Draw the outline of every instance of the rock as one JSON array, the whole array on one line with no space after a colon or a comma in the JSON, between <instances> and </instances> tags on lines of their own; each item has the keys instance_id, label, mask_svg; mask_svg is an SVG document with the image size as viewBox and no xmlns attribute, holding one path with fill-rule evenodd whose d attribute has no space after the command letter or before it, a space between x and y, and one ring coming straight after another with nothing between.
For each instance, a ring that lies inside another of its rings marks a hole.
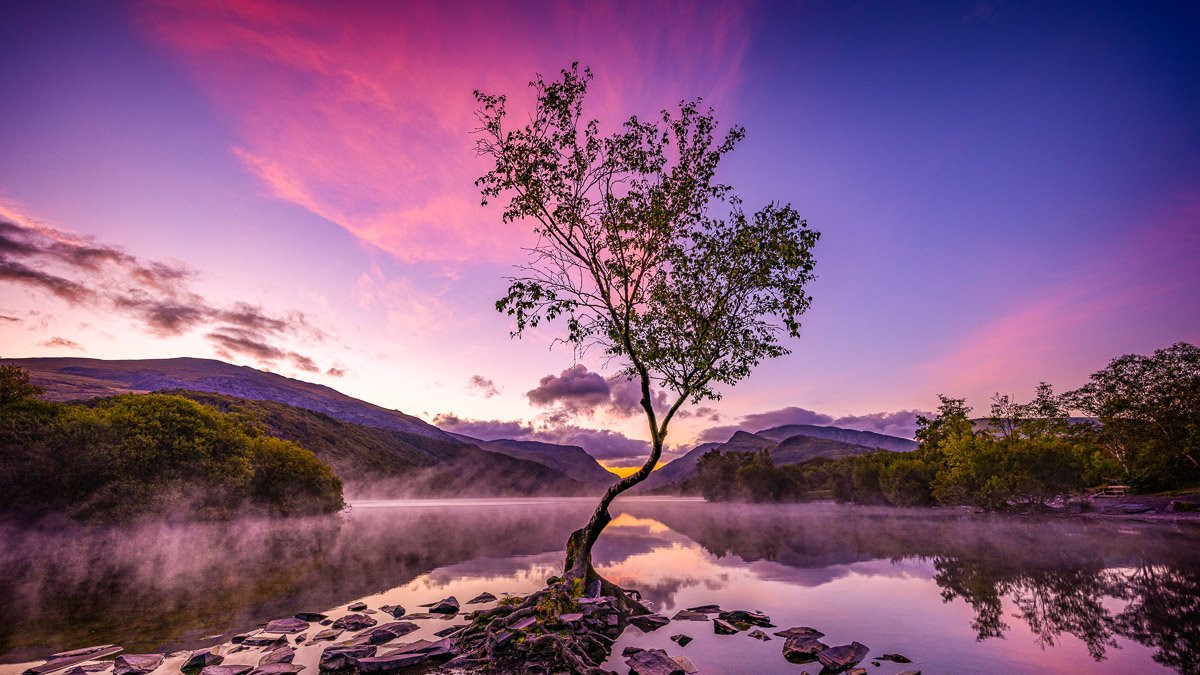
<instances>
[{"instance_id":1,"label":"rock","mask_svg":"<svg viewBox=\"0 0 1200 675\"><path fill-rule=\"evenodd\" d=\"M434 614L428 613L412 613L403 615L403 618L407 620L418 620L441 619L447 618L447 615Z\"/></svg>"},{"instance_id":2,"label":"rock","mask_svg":"<svg viewBox=\"0 0 1200 675\"><path fill-rule=\"evenodd\" d=\"M356 659L374 656L377 648L373 645L343 645L341 646L332 646L325 648L320 657L319 668L324 671L335 671L348 669L353 667Z\"/></svg>"},{"instance_id":3,"label":"rock","mask_svg":"<svg viewBox=\"0 0 1200 675\"><path fill-rule=\"evenodd\" d=\"M90 673L101 672L107 670L111 667L111 662L100 661L98 662L85 662L81 664L63 671L63 675L89 675Z\"/></svg>"},{"instance_id":4,"label":"rock","mask_svg":"<svg viewBox=\"0 0 1200 675\"><path fill-rule=\"evenodd\" d=\"M307 639L307 633L303 633L298 635L294 639L295 643L298 645L302 643Z\"/></svg>"},{"instance_id":5,"label":"rock","mask_svg":"<svg viewBox=\"0 0 1200 675\"><path fill-rule=\"evenodd\" d=\"M405 607L398 605L383 605L380 609L384 612L389 614L396 618L402 618L406 612Z\"/></svg>"},{"instance_id":6,"label":"rock","mask_svg":"<svg viewBox=\"0 0 1200 675\"><path fill-rule=\"evenodd\" d=\"M719 605L710 604L689 608L687 611L702 613L706 614L719 613L722 611Z\"/></svg>"},{"instance_id":7,"label":"rock","mask_svg":"<svg viewBox=\"0 0 1200 675\"><path fill-rule=\"evenodd\" d=\"M1167 510L1171 512L1193 512L1200 511L1200 503L1180 500L1173 500L1167 505Z\"/></svg>"},{"instance_id":8,"label":"rock","mask_svg":"<svg viewBox=\"0 0 1200 675\"><path fill-rule=\"evenodd\" d=\"M381 656L356 658L357 671L361 673L386 672L398 670L422 664L428 661L430 657L423 653L411 652L407 653L392 653Z\"/></svg>"},{"instance_id":9,"label":"rock","mask_svg":"<svg viewBox=\"0 0 1200 675\"><path fill-rule=\"evenodd\" d=\"M727 635L735 634L740 631L727 621L718 618L713 620L714 633L718 634Z\"/></svg>"},{"instance_id":10,"label":"rock","mask_svg":"<svg viewBox=\"0 0 1200 675\"><path fill-rule=\"evenodd\" d=\"M389 642L419 629L417 625L409 621L400 621L387 623L361 633L353 639L352 644L366 644L377 645Z\"/></svg>"},{"instance_id":11,"label":"rock","mask_svg":"<svg viewBox=\"0 0 1200 675\"><path fill-rule=\"evenodd\" d=\"M521 619L508 626L510 629L515 631L524 630L532 626L536 623L537 619L535 616L529 616Z\"/></svg>"},{"instance_id":12,"label":"rock","mask_svg":"<svg viewBox=\"0 0 1200 675\"><path fill-rule=\"evenodd\" d=\"M340 629L325 629L320 631L313 636L312 641L332 641L337 639L344 631Z\"/></svg>"},{"instance_id":13,"label":"rock","mask_svg":"<svg viewBox=\"0 0 1200 675\"><path fill-rule=\"evenodd\" d=\"M257 633L244 638L242 642L242 646L247 647L278 647L286 644L286 638L282 636L263 633Z\"/></svg>"},{"instance_id":14,"label":"rock","mask_svg":"<svg viewBox=\"0 0 1200 675\"><path fill-rule=\"evenodd\" d=\"M600 579L596 579L589 583L586 590L586 596L590 598L597 598L601 596L602 590L602 585Z\"/></svg>"},{"instance_id":15,"label":"rock","mask_svg":"<svg viewBox=\"0 0 1200 675\"><path fill-rule=\"evenodd\" d=\"M23 671L23 675L40 675L64 669L77 664L122 652L122 648L114 645L99 645L91 647L62 652L53 655L43 664L35 666Z\"/></svg>"},{"instance_id":16,"label":"rock","mask_svg":"<svg viewBox=\"0 0 1200 675\"><path fill-rule=\"evenodd\" d=\"M453 595L436 603L429 607L429 612L437 614L457 614L460 610L460 606L458 601Z\"/></svg>"},{"instance_id":17,"label":"rock","mask_svg":"<svg viewBox=\"0 0 1200 675\"><path fill-rule=\"evenodd\" d=\"M630 617L627 622L635 626L644 632L651 632L666 625L671 621L668 618L658 614L647 615Z\"/></svg>"},{"instance_id":18,"label":"rock","mask_svg":"<svg viewBox=\"0 0 1200 675\"><path fill-rule=\"evenodd\" d=\"M583 613L576 612L574 613L565 613L558 616L559 620L566 623L573 623L579 621L584 617Z\"/></svg>"},{"instance_id":19,"label":"rock","mask_svg":"<svg viewBox=\"0 0 1200 675\"><path fill-rule=\"evenodd\" d=\"M364 602L356 602L347 606L347 609L352 612L359 612L364 610L368 608L368 605Z\"/></svg>"},{"instance_id":20,"label":"rock","mask_svg":"<svg viewBox=\"0 0 1200 675\"><path fill-rule=\"evenodd\" d=\"M867 669L863 668L854 668L846 672L846 675L868 675Z\"/></svg>"},{"instance_id":21,"label":"rock","mask_svg":"<svg viewBox=\"0 0 1200 675\"><path fill-rule=\"evenodd\" d=\"M787 638L783 647L783 655L789 662L800 663L814 660L817 654L829 647L814 637L803 635L795 635Z\"/></svg>"},{"instance_id":22,"label":"rock","mask_svg":"<svg viewBox=\"0 0 1200 675\"><path fill-rule=\"evenodd\" d=\"M309 622L293 617L274 620L268 623L264 629L265 632L290 634L299 633L307 630L309 626Z\"/></svg>"},{"instance_id":23,"label":"rock","mask_svg":"<svg viewBox=\"0 0 1200 675\"><path fill-rule=\"evenodd\" d=\"M467 602L468 605L475 604L480 604L493 602L497 600L496 596L488 592L485 592L478 595Z\"/></svg>"},{"instance_id":24,"label":"rock","mask_svg":"<svg viewBox=\"0 0 1200 675\"><path fill-rule=\"evenodd\" d=\"M193 652L181 667L181 670L188 670L199 669L221 664L225 660L223 656L210 649L206 650L200 650Z\"/></svg>"},{"instance_id":25,"label":"rock","mask_svg":"<svg viewBox=\"0 0 1200 675\"><path fill-rule=\"evenodd\" d=\"M105 645L99 645L82 648L51 654L47 661L51 661L69 658L88 656L100 657L95 655L112 649L116 646L109 643Z\"/></svg>"},{"instance_id":26,"label":"rock","mask_svg":"<svg viewBox=\"0 0 1200 675\"><path fill-rule=\"evenodd\" d=\"M822 665L831 670L843 670L855 665L864 659L870 651L868 647L855 641L848 645L843 645L826 648L817 653L817 659Z\"/></svg>"},{"instance_id":27,"label":"rock","mask_svg":"<svg viewBox=\"0 0 1200 675\"><path fill-rule=\"evenodd\" d=\"M251 665L214 665L206 667L200 671L200 675L247 675L253 668Z\"/></svg>"},{"instance_id":28,"label":"rock","mask_svg":"<svg viewBox=\"0 0 1200 675\"><path fill-rule=\"evenodd\" d=\"M327 619L321 620L318 624L325 626L331 625L333 622L333 620L328 618Z\"/></svg>"},{"instance_id":29,"label":"rock","mask_svg":"<svg viewBox=\"0 0 1200 675\"><path fill-rule=\"evenodd\" d=\"M627 657L632 656L640 652L644 651L643 648L636 647L632 646L626 646L622 652L622 657Z\"/></svg>"},{"instance_id":30,"label":"rock","mask_svg":"<svg viewBox=\"0 0 1200 675\"><path fill-rule=\"evenodd\" d=\"M719 613L719 618L732 623L743 623L763 627L775 627L771 622L770 617L760 612L755 612L744 610L732 610Z\"/></svg>"},{"instance_id":31,"label":"rock","mask_svg":"<svg viewBox=\"0 0 1200 675\"><path fill-rule=\"evenodd\" d=\"M362 614L348 614L336 620L332 625L333 628L338 628L348 630L359 630L376 625L377 621L372 617Z\"/></svg>"},{"instance_id":32,"label":"rock","mask_svg":"<svg viewBox=\"0 0 1200 675\"><path fill-rule=\"evenodd\" d=\"M709 619L707 614L690 610L680 610L675 615L670 618L674 621L684 620L691 621L708 621Z\"/></svg>"},{"instance_id":33,"label":"rock","mask_svg":"<svg viewBox=\"0 0 1200 675\"><path fill-rule=\"evenodd\" d=\"M684 672L690 675L699 672L699 670L695 665L688 657L680 655L679 656L670 657L674 661L684 670Z\"/></svg>"},{"instance_id":34,"label":"rock","mask_svg":"<svg viewBox=\"0 0 1200 675\"><path fill-rule=\"evenodd\" d=\"M291 646L286 646L274 650L267 653L261 657L258 663L258 667L278 663L291 663L295 655L295 651Z\"/></svg>"},{"instance_id":35,"label":"rock","mask_svg":"<svg viewBox=\"0 0 1200 675\"><path fill-rule=\"evenodd\" d=\"M809 637L813 639L817 639L825 636L825 634L813 628L805 626L793 627L780 631L774 633L775 636L786 638L797 637Z\"/></svg>"},{"instance_id":36,"label":"rock","mask_svg":"<svg viewBox=\"0 0 1200 675\"><path fill-rule=\"evenodd\" d=\"M694 639L685 634L678 634L670 637L671 640L677 644L682 647L686 645Z\"/></svg>"},{"instance_id":37,"label":"rock","mask_svg":"<svg viewBox=\"0 0 1200 675\"><path fill-rule=\"evenodd\" d=\"M883 655L876 657L877 660L884 661L891 661L903 664L912 663L911 659L899 653L884 653Z\"/></svg>"},{"instance_id":38,"label":"rock","mask_svg":"<svg viewBox=\"0 0 1200 675\"><path fill-rule=\"evenodd\" d=\"M909 670L896 674L899 675L922 675L921 670Z\"/></svg>"},{"instance_id":39,"label":"rock","mask_svg":"<svg viewBox=\"0 0 1200 675\"><path fill-rule=\"evenodd\" d=\"M273 664L261 665L251 671L249 675L292 675L304 669L304 666L291 663L271 663Z\"/></svg>"},{"instance_id":40,"label":"rock","mask_svg":"<svg viewBox=\"0 0 1200 675\"><path fill-rule=\"evenodd\" d=\"M748 635L750 637L762 641L770 641L771 637L769 636L761 630L756 629L749 632Z\"/></svg>"},{"instance_id":41,"label":"rock","mask_svg":"<svg viewBox=\"0 0 1200 675\"><path fill-rule=\"evenodd\" d=\"M434 635L441 637L449 637L462 631L466 626L466 624L461 624L448 627L435 632Z\"/></svg>"},{"instance_id":42,"label":"rock","mask_svg":"<svg viewBox=\"0 0 1200 675\"><path fill-rule=\"evenodd\" d=\"M151 672L160 666L166 658L161 654L135 654L131 655L121 655L116 658L113 665L114 675L141 675Z\"/></svg>"},{"instance_id":43,"label":"rock","mask_svg":"<svg viewBox=\"0 0 1200 675\"><path fill-rule=\"evenodd\" d=\"M294 615L294 618L308 622L319 622L328 618L327 615L319 613L302 612Z\"/></svg>"},{"instance_id":44,"label":"rock","mask_svg":"<svg viewBox=\"0 0 1200 675\"><path fill-rule=\"evenodd\" d=\"M625 660L633 675L685 675L684 669L675 661L668 656L664 650L658 649L641 650Z\"/></svg>"}]
</instances>

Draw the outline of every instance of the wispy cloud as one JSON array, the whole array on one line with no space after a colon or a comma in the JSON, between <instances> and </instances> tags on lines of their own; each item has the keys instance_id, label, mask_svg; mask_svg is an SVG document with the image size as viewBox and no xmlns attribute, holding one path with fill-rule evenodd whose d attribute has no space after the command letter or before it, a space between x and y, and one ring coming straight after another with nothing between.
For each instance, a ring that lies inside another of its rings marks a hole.
<instances>
[{"instance_id":1,"label":"wispy cloud","mask_svg":"<svg viewBox=\"0 0 1200 675\"><path fill-rule=\"evenodd\" d=\"M471 377L468 382L468 388L486 398L490 398L501 394L494 381L481 375L476 374Z\"/></svg>"},{"instance_id":2,"label":"wispy cloud","mask_svg":"<svg viewBox=\"0 0 1200 675\"><path fill-rule=\"evenodd\" d=\"M43 346L50 347L58 347L76 350L83 350L82 346L76 342L62 337L54 337L39 343Z\"/></svg>"}]
</instances>

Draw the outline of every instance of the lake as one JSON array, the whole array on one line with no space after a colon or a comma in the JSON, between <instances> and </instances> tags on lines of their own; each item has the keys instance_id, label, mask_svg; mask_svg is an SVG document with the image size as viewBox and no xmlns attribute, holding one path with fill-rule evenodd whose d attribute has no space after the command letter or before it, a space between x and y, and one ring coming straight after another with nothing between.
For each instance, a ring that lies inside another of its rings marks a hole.
<instances>
[{"instance_id":1,"label":"lake","mask_svg":"<svg viewBox=\"0 0 1200 675\"><path fill-rule=\"evenodd\" d=\"M827 645L862 641L874 656L893 651L910 657L914 665L863 662L872 674L886 675L916 668L928 675L956 673L1200 673L1200 527L1189 524L986 515L960 511L905 510L831 505L744 505L661 498L620 498L594 554L597 570L621 586L638 589L657 611L667 614L701 604L764 611L781 627L809 625L825 633ZM475 499L361 502L336 517L45 531L0 530L0 672L18 672L51 652L104 643L122 644L127 653L177 650L218 643L271 619L301 612L345 612L345 604L361 599L373 607L399 603L410 610L452 594L463 602L482 592L527 594L560 570L564 539L590 515L593 499ZM783 640L714 635L710 623L679 621L648 635L631 626L621 637L606 668L627 672L619 653L625 646L658 647L687 656L705 673L817 673L819 666L790 664L781 655ZM449 624L438 619L405 639L422 638ZM680 632L695 638L683 648L668 639Z\"/></svg>"}]
</instances>

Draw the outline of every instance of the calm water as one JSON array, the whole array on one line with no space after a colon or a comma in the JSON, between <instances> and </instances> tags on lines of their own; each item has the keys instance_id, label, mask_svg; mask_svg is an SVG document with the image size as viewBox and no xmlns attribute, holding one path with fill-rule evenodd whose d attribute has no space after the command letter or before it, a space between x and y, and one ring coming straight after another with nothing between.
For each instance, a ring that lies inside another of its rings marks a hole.
<instances>
[{"instance_id":1,"label":"calm water","mask_svg":"<svg viewBox=\"0 0 1200 675\"><path fill-rule=\"evenodd\" d=\"M883 675L917 667L925 673L1195 673L1200 669L1200 527L1006 517L818 505L750 506L675 500L631 499L617 502L614 519L594 553L598 569L615 582L638 590L662 613L705 603L765 611L782 627L807 624L826 632L828 645L858 640L877 654L900 651L916 664L865 666ZM107 642L123 645L127 652L164 651L217 643L267 620L303 611L327 611L361 598L373 606L399 603L409 608L453 594L463 601L483 591L522 593L537 589L559 568L564 537L587 517L592 500L523 500L367 501L334 518L39 533L0 530L0 662L0 672L14 672L49 652ZM629 627L616 646L660 647L689 657L705 673L815 673L817 669L783 661L781 638L762 643L744 635L715 636L707 623L677 622L649 635ZM683 649L668 640L679 632L696 638ZM408 637L419 638L447 624L438 621ZM621 659L613 658L607 667L626 673Z\"/></svg>"}]
</instances>

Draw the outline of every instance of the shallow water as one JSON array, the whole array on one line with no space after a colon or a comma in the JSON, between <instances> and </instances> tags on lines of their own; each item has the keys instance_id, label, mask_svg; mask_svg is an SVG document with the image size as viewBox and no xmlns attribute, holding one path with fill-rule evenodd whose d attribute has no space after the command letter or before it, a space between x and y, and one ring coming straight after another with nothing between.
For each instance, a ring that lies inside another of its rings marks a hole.
<instances>
[{"instance_id":1,"label":"shallow water","mask_svg":"<svg viewBox=\"0 0 1200 675\"><path fill-rule=\"evenodd\" d=\"M905 653L915 664L863 664L882 675L917 668L926 673L1190 673L1200 667L1200 527L1186 525L990 516L956 512L808 505L786 506L712 504L687 500L636 498L619 500L594 556L599 571L623 586L637 589L661 613L708 603L765 611L781 627L806 624L825 632L827 644L865 643L874 657L885 652ZM399 603L410 610L452 594L464 602L482 591L527 593L559 570L565 536L586 519L594 500L474 499L361 502L337 517L42 532L0 530L0 664L0 672L15 672L51 652L100 643L120 643L128 653L170 651L222 642L265 621L303 611L327 612L362 598L372 607ZM672 655L686 654L705 673L815 673L819 667L789 664L781 657L782 639L760 642L743 635L713 636L710 623L679 621L648 635L630 626L616 644L614 655L627 645L664 648ZM448 624L436 619L404 640L419 639ZM682 649L668 639L679 632L696 639ZM622 659L615 655L607 667L626 673Z\"/></svg>"}]
</instances>

